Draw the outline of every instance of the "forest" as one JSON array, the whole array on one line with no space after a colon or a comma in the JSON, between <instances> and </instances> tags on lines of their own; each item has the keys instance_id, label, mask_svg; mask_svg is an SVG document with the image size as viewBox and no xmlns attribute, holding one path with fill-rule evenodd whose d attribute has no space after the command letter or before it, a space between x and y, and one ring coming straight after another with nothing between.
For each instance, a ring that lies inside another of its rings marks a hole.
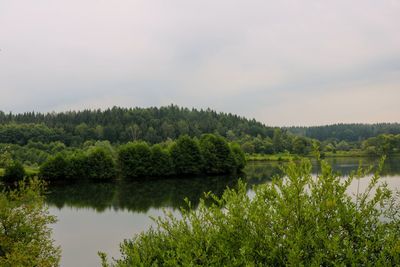
<instances>
[{"instance_id":1,"label":"forest","mask_svg":"<svg viewBox=\"0 0 400 267\"><path fill-rule=\"evenodd\" d=\"M119 146L113 146L107 141L100 141L84 148L76 148L71 150L65 149L47 158L40 167L38 175L45 180L58 181L72 181L77 179L100 180L110 180L119 177L128 179L137 178L179 176L190 176L203 174L210 175L237 173L244 168L246 161L244 153L237 143L228 143L225 138L211 134L205 134L198 138L192 138L186 135L181 136L177 140L151 145L143 141L130 142ZM20 180L26 175L23 165L18 160L8 159L3 179L7 181Z\"/></svg>"},{"instance_id":2,"label":"forest","mask_svg":"<svg viewBox=\"0 0 400 267\"><path fill-rule=\"evenodd\" d=\"M400 153L400 129L399 124L374 124L370 125L360 124L344 124L316 127L295 127L287 128L269 127L254 120L249 120L236 115L224 113L218 113L209 109L201 110L183 108L173 105L165 107L155 108L121 108L115 107L104 110L93 110L73 111L57 113L40 113L6 114L0 111L0 168L4 168L9 161L19 161L24 165L36 169L49 159L59 153L69 154L79 154L97 145L104 146L110 151L130 142L145 142L150 146L156 144L166 146L183 135L199 139L203 134L212 133L225 138L229 143L236 142L250 159L272 159L276 160L288 158L295 156L309 156L317 149L324 156L372 156L395 155Z\"/></svg>"},{"instance_id":3,"label":"forest","mask_svg":"<svg viewBox=\"0 0 400 267\"><path fill-rule=\"evenodd\" d=\"M184 134L194 137L199 137L205 133L212 133L231 138L240 137L245 135L267 137L272 137L274 129L254 120L249 120L233 114L221 113L208 109L202 110L183 108L173 105L169 106L157 108L123 108L115 107L104 110L89 110L54 113L39 113L31 112L20 114L6 114L0 111L0 143L26 145L29 141L47 143L59 141L68 146L78 146L89 140L107 140L113 143L125 143L130 141L141 140L154 144L170 139L175 139Z\"/></svg>"},{"instance_id":4,"label":"forest","mask_svg":"<svg viewBox=\"0 0 400 267\"><path fill-rule=\"evenodd\" d=\"M359 142L367 139L373 137L383 134L400 134L400 123L379 123L375 124L337 124L321 126L305 127L290 127L284 128L294 134L307 137L321 141L332 140L339 140L349 142Z\"/></svg>"}]
</instances>

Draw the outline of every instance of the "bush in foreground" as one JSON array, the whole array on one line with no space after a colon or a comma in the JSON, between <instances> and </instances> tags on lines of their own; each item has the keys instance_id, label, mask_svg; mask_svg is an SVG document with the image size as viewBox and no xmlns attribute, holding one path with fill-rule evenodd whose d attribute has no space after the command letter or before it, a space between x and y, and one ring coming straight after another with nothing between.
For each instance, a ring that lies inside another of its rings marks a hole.
<instances>
[{"instance_id":1,"label":"bush in foreground","mask_svg":"<svg viewBox=\"0 0 400 267\"><path fill-rule=\"evenodd\" d=\"M60 249L54 245L51 235L51 230L48 225L56 221L54 216L49 215L42 196L43 188L43 183L35 178L26 182L21 181L18 188L14 190L4 191L0 191L0 266L36 266L47 267L58 266L60 258Z\"/></svg>"},{"instance_id":2,"label":"bush in foreground","mask_svg":"<svg viewBox=\"0 0 400 267\"><path fill-rule=\"evenodd\" d=\"M274 180L269 184L265 184L254 187L255 194L252 198L248 195L245 183L240 183L237 190L227 189L221 198L211 195L207 195L215 203L208 207L203 199L197 209L182 209L181 216L175 217L169 213L165 218L156 218L157 228L149 230L121 244L122 258L109 264L105 254L100 253L104 266L285 266L394 266L400 264L400 218L398 200L399 195L395 196L384 184L379 183L378 173L373 176L367 189L353 197L346 192L351 182L364 174L361 170L347 178L341 178L322 160L322 172L314 179L311 175L311 163L304 159L300 164L290 163L285 170L287 178Z\"/></svg>"}]
</instances>

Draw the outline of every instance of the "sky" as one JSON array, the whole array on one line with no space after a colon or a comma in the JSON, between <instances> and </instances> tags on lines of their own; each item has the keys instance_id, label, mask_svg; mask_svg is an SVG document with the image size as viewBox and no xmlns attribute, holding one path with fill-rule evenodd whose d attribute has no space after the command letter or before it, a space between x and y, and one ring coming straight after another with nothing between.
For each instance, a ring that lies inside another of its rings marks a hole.
<instances>
[{"instance_id":1,"label":"sky","mask_svg":"<svg viewBox=\"0 0 400 267\"><path fill-rule=\"evenodd\" d=\"M400 121L400 0L337 0L333 1L305 0L119 0L0 0L0 110L16 113L30 111L48 112L90 108L163 106L171 104L192 108L209 108L222 112L229 112L255 119L272 126L311 125L357 122L367 123Z\"/></svg>"}]
</instances>

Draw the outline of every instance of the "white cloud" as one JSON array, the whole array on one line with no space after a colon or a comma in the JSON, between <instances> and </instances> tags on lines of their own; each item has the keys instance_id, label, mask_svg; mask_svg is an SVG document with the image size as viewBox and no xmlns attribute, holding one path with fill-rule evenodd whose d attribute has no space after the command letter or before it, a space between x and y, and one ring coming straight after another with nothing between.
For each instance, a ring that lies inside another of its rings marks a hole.
<instances>
[{"instance_id":1,"label":"white cloud","mask_svg":"<svg viewBox=\"0 0 400 267\"><path fill-rule=\"evenodd\" d=\"M323 2L314 0L244 1L133 0L108 1L104 0L2 0L0 4L0 109L18 112L35 109L42 111L121 105L154 106L175 103L185 106L210 107L218 110L237 113L275 124L310 124L334 122L347 119L340 113L308 112L306 116L295 116L284 110L292 110L288 95L305 102L321 95L331 96L318 98L322 106L329 106L331 99L346 96L353 99L353 92L368 91L363 97L376 97L385 87L396 88L400 83L396 77L400 68L400 36L398 32L400 5L398 1L382 0L364 0ZM357 121L387 121L393 119L393 114L372 111L369 106L359 104L350 119ZM389 102L397 96L396 89L385 91ZM383 100L377 104L382 110L386 107Z\"/></svg>"}]
</instances>

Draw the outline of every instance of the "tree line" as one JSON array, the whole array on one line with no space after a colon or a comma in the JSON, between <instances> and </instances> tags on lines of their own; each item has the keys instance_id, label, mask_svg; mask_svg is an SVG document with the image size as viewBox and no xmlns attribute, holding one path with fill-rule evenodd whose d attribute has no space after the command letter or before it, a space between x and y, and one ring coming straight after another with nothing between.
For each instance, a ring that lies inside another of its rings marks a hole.
<instances>
[{"instance_id":1,"label":"tree line","mask_svg":"<svg viewBox=\"0 0 400 267\"><path fill-rule=\"evenodd\" d=\"M337 124L321 126L305 127L290 127L284 128L294 134L298 135L303 136L321 141L331 140L351 142L360 142L369 138L377 136L383 134L400 134L400 123L379 123L375 124Z\"/></svg>"},{"instance_id":2,"label":"tree line","mask_svg":"<svg viewBox=\"0 0 400 267\"><path fill-rule=\"evenodd\" d=\"M99 180L112 179L118 176L128 179L132 178L155 177L165 177L173 175L181 176L187 176L205 174L209 175L222 174L226 174L241 171L245 165L245 156L239 145L233 143L229 143L221 136L210 134L205 134L199 138L193 138L186 135L180 137L175 141L171 141L167 143L150 145L142 141L132 142L118 146L115 151L112 146L93 146L86 150L77 150L72 153L60 153L48 159L40 168L39 176L47 180L101 179Z\"/></svg>"},{"instance_id":3,"label":"tree line","mask_svg":"<svg viewBox=\"0 0 400 267\"><path fill-rule=\"evenodd\" d=\"M226 137L227 135L239 137L246 135L255 136L259 135L263 137L272 136L274 129L256 121L247 119L233 114L221 113L208 109L204 110L181 108L174 105L165 107L137 108L125 108L115 107L104 110L89 110L54 113L40 113L30 112L19 114L5 113L0 111L0 143L26 145L29 141L47 143L59 141L69 146L78 146L89 140L107 140L114 144L138 140L142 140L154 144L170 139L175 139L182 135L188 135L192 137L199 137L205 133L214 133Z\"/></svg>"}]
</instances>

